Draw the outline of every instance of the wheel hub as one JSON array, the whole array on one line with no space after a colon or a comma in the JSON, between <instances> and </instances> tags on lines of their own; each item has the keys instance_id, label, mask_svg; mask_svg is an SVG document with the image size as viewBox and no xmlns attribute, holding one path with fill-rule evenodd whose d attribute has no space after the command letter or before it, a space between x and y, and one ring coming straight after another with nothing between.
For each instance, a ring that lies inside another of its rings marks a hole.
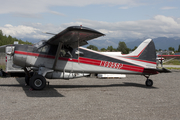
<instances>
[{"instance_id":1,"label":"wheel hub","mask_svg":"<svg viewBox=\"0 0 180 120\"><path fill-rule=\"evenodd\" d=\"M151 81L148 80L147 83L149 85L151 85Z\"/></svg>"},{"instance_id":2,"label":"wheel hub","mask_svg":"<svg viewBox=\"0 0 180 120\"><path fill-rule=\"evenodd\" d=\"M40 79L36 79L34 82L34 85L38 87L40 87L42 85L42 81Z\"/></svg>"}]
</instances>

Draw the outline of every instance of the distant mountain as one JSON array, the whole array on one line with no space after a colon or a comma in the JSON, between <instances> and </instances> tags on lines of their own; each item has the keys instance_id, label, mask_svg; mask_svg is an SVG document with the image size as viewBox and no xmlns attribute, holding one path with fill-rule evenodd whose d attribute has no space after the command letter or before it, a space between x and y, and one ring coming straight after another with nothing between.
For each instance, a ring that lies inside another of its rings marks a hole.
<instances>
[{"instance_id":1,"label":"distant mountain","mask_svg":"<svg viewBox=\"0 0 180 120\"><path fill-rule=\"evenodd\" d=\"M89 44L87 45L94 45L98 47L98 49L105 48L107 48L109 46L113 46L113 48L117 48L118 46L119 41L124 41L126 43L127 47L132 49L136 46L138 46L146 39L144 38L145 39L127 40L114 39L108 40L93 40L88 42ZM176 50L177 50L180 44L180 38L176 37L172 38L160 37L156 38L153 39L153 40L155 44L156 49L159 50L159 49L166 50L164 49L168 50L169 47L174 47L175 49Z\"/></svg>"},{"instance_id":2,"label":"distant mountain","mask_svg":"<svg viewBox=\"0 0 180 120\"><path fill-rule=\"evenodd\" d=\"M180 38L171 38L161 37L157 37L159 38L154 38L153 40L155 44L155 46L157 50L161 49L164 50L168 50L169 47L174 47L175 49L176 50L177 50L180 44ZM135 47L133 46L137 46L143 41L141 40L135 40L137 41L127 42L126 44L128 47L132 49L133 48Z\"/></svg>"},{"instance_id":3,"label":"distant mountain","mask_svg":"<svg viewBox=\"0 0 180 120\"><path fill-rule=\"evenodd\" d=\"M135 40L129 40L131 39L126 40L120 39L104 39L100 40L98 39L94 39L96 40L92 40L88 41L89 44L83 47L85 47L89 45L94 45L98 47L98 49L105 48L107 48L109 46L113 46L113 48L117 48L118 46L118 44L121 40L122 41L126 43L127 43L127 41L131 42Z\"/></svg>"},{"instance_id":4,"label":"distant mountain","mask_svg":"<svg viewBox=\"0 0 180 120\"><path fill-rule=\"evenodd\" d=\"M170 38L162 37L158 37L160 38L153 39L155 43L156 49L160 49L165 50L166 49L167 51L169 47L174 47L176 51L177 49L178 51L178 48L180 44L180 38L176 39L177 38Z\"/></svg>"}]
</instances>

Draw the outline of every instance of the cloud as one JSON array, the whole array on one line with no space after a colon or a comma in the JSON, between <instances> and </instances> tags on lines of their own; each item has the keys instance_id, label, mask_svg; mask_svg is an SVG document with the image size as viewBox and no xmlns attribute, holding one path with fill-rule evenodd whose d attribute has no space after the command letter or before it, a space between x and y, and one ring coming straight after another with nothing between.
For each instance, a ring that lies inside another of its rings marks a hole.
<instances>
[{"instance_id":1,"label":"cloud","mask_svg":"<svg viewBox=\"0 0 180 120\"><path fill-rule=\"evenodd\" d=\"M165 10L177 9L177 7L171 7L165 6L167 7L163 7L160 9Z\"/></svg>"},{"instance_id":2,"label":"cloud","mask_svg":"<svg viewBox=\"0 0 180 120\"><path fill-rule=\"evenodd\" d=\"M102 4L105 5L117 5L134 6L141 5L144 3L142 2L138 2L141 0L97 0L91 0L87 1L83 0L48 0L13 0L4 0L0 5L0 14L5 14L10 13L17 14L15 13L24 14L35 14L47 12L50 12L54 14L63 15L62 13L58 13L54 11L51 11L50 8L54 6L79 6L96 5Z\"/></svg>"},{"instance_id":3,"label":"cloud","mask_svg":"<svg viewBox=\"0 0 180 120\"><path fill-rule=\"evenodd\" d=\"M44 35L43 36L40 29L35 28L31 26L27 26L23 25L14 26L10 24L7 24L2 27L0 27L0 28L3 32L3 34L10 35L12 36L20 39L25 38L40 39L44 39L48 37Z\"/></svg>"},{"instance_id":4,"label":"cloud","mask_svg":"<svg viewBox=\"0 0 180 120\"><path fill-rule=\"evenodd\" d=\"M30 24L20 25L14 26L10 24L7 24L1 27L0 25L0 30L2 30L3 34L8 35L6 36L11 35L13 37L17 37L15 38L26 40L30 42L34 42L33 43L37 41L38 40L47 40L52 37L52 35L46 34L43 32L48 32L56 34L60 32L64 29L66 28L59 26L51 24L46 24L46 25L39 23L34 23Z\"/></svg>"},{"instance_id":5,"label":"cloud","mask_svg":"<svg viewBox=\"0 0 180 120\"><path fill-rule=\"evenodd\" d=\"M38 19L42 18L42 15L40 14L35 14L21 13L13 13L13 15L12 13L13 17L17 17L30 18L38 18Z\"/></svg>"},{"instance_id":6,"label":"cloud","mask_svg":"<svg viewBox=\"0 0 180 120\"><path fill-rule=\"evenodd\" d=\"M128 9L130 7L125 6L123 7L118 8L120 9Z\"/></svg>"},{"instance_id":7,"label":"cloud","mask_svg":"<svg viewBox=\"0 0 180 120\"><path fill-rule=\"evenodd\" d=\"M58 11L49 11L50 13L61 16L67 16L65 14L57 12Z\"/></svg>"},{"instance_id":8,"label":"cloud","mask_svg":"<svg viewBox=\"0 0 180 120\"><path fill-rule=\"evenodd\" d=\"M107 38L111 38L126 39L131 38L129 39L146 38L165 37L173 37L175 36L180 37L179 30L180 32L180 18L174 19L176 18L160 15L156 15L158 16L154 16L152 19L135 21L116 22L113 23L101 21L94 21L82 19L77 21L79 22L70 23L70 25L74 25L81 24L84 26L87 26L105 33Z\"/></svg>"},{"instance_id":9,"label":"cloud","mask_svg":"<svg viewBox=\"0 0 180 120\"><path fill-rule=\"evenodd\" d=\"M0 14L10 13L14 13L33 14L40 13L46 11L48 11L47 7L47 3L42 2L44 1L39 0L35 1L37 0L30 0L32 1L24 0L15 0L17 1L12 0L9 0L1 2L0 7Z\"/></svg>"},{"instance_id":10,"label":"cloud","mask_svg":"<svg viewBox=\"0 0 180 120\"><path fill-rule=\"evenodd\" d=\"M107 35L105 37L101 37L97 40L107 39L106 40L114 39L118 39L122 40L131 39L151 38L162 37L180 37L179 30L180 32L180 18L176 18L160 15L156 15L158 16L155 16L151 19L145 20L133 21L115 22L95 21L84 19L80 19L75 22L65 23L58 26L56 25L50 24L32 23L34 24L23 25L13 26L9 24L7 24L0 28L3 32L4 34L19 38L28 38L39 39L39 40L44 39L48 39L53 36L51 35L47 35L41 32L43 32L58 33L70 26L75 26L82 25L99 31Z\"/></svg>"}]
</instances>

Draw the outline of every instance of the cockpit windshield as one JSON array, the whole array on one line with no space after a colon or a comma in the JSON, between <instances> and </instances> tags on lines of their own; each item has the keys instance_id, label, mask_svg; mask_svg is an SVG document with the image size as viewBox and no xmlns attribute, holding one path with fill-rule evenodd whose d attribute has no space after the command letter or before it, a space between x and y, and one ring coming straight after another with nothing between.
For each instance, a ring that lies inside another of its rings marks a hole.
<instances>
[{"instance_id":1,"label":"cockpit windshield","mask_svg":"<svg viewBox=\"0 0 180 120\"><path fill-rule=\"evenodd\" d=\"M38 48L44 45L45 45L46 41L47 40L43 40L39 41L39 42L34 44L34 46Z\"/></svg>"}]
</instances>

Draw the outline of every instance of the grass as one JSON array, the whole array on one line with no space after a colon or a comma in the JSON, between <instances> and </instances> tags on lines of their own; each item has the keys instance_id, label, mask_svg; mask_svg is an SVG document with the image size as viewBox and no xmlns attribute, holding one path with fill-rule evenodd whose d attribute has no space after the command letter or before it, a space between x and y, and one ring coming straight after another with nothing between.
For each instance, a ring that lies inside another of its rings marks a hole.
<instances>
[{"instance_id":1,"label":"grass","mask_svg":"<svg viewBox=\"0 0 180 120\"><path fill-rule=\"evenodd\" d=\"M174 59L165 63L162 64L164 65L180 65L180 59ZM180 70L180 68L176 67L165 67L166 69L171 70Z\"/></svg>"},{"instance_id":2,"label":"grass","mask_svg":"<svg viewBox=\"0 0 180 120\"><path fill-rule=\"evenodd\" d=\"M0 69L1 69L5 70L6 66L4 65L0 65Z\"/></svg>"},{"instance_id":3,"label":"grass","mask_svg":"<svg viewBox=\"0 0 180 120\"><path fill-rule=\"evenodd\" d=\"M176 59L169 61L163 64L166 65L180 65L180 60L179 59Z\"/></svg>"},{"instance_id":4,"label":"grass","mask_svg":"<svg viewBox=\"0 0 180 120\"><path fill-rule=\"evenodd\" d=\"M180 70L180 68L172 67L165 67L166 69L173 70Z\"/></svg>"}]
</instances>

